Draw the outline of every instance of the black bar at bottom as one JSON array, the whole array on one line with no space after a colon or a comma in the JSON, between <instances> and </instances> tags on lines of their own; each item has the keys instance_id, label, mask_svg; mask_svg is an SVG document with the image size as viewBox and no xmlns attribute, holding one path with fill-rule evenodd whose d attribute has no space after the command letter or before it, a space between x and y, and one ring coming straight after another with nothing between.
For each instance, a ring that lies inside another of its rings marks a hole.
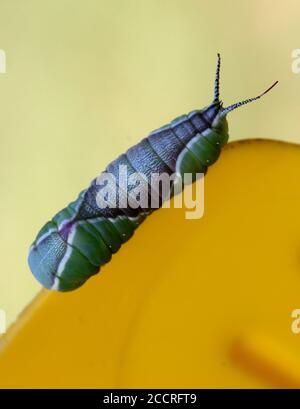
<instances>
[{"instance_id":1,"label":"black bar at bottom","mask_svg":"<svg viewBox=\"0 0 300 409\"><path fill-rule=\"evenodd\" d=\"M276 389L249 389L245 390L239 389L135 389L102 389L98 390L94 389L73 389L69 390L61 389L49 389L43 390L21 389L17 390L11 389L1 390L0 391L0 408L12 407L10 406L15 403L19 405L30 403L32 407L43 407L49 405L62 407L63 403L69 407L81 405L84 409L90 408L127 406L128 407L151 407L153 405L158 405L162 407L192 407L196 408L207 407L212 403L221 407L223 403L237 403L239 406L243 404L268 404L267 408L273 403L286 405L290 402L300 402L300 390Z\"/></svg>"}]
</instances>

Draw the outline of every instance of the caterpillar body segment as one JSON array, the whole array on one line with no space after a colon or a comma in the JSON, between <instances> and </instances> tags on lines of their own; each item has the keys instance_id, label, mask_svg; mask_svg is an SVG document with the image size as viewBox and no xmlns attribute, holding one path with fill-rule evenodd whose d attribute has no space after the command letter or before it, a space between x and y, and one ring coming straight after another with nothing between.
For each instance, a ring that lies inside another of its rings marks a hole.
<instances>
[{"instance_id":1,"label":"caterpillar body segment","mask_svg":"<svg viewBox=\"0 0 300 409\"><path fill-rule=\"evenodd\" d=\"M200 110L196 110L172 120L169 124L154 131L136 145L130 148L107 166L105 173L113 176L118 184L120 179L120 169L126 169L126 181L130 180L130 176L138 173L143 175L144 194L148 197L148 206L141 205L134 194L135 185L128 181L125 186L118 185L118 192L116 198L116 206L98 207L97 196L102 187L99 178L93 180L88 188L80 193L79 197L58 213L40 230L30 249L28 260L32 273L45 288L63 291L68 291L78 288L90 277L98 272L103 265L110 261L112 256L125 242L131 238L135 230L149 214L159 206L152 206L152 196L156 195L160 207L165 199L160 189L155 191L151 190L151 177L154 173L160 175L166 174L170 176L176 174L184 178L184 174L189 173L196 177L196 174L203 173L218 159L222 148L227 142L229 137L226 116L229 112L241 106L258 99L272 88L277 82L259 96L223 108L222 103L219 99L219 85L220 57L218 53L218 60L213 103ZM174 194L172 185L171 188L170 195ZM126 201L131 206L123 206Z\"/></svg>"}]
</instances>

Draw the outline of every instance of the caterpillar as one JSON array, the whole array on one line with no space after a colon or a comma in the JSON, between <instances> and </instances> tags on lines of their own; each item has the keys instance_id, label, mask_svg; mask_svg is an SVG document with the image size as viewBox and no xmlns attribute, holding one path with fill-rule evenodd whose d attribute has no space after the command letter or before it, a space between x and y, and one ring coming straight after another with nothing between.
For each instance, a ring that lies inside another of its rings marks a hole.
<instances>
[{"instance_id":1,"label":"caterpillar","mask_svg":"<svg viewBox=\"0 0 300 409\"><path fill-rule=\"evenodd\" d=\"M103 265L109 262L112 256L133 234L135 230L148 215L163 203L164 198L159 189L156 193L159 198L158 206L141 206L133 194L135 188L130 183L118 192L116 206L98 207L97 196L101 188L95 178L88 188L80 193L77 199L55 215L39 232L29 251L28 264L34 276L45 288L63 291L69 291L78 288L90 277L98 272ZM260 98L272 89L278 81L258 96L224 107L219 98L220 54L218 54L213 100L211 104L200 110L196 110L172 120L169 124L154 131L141 141L108 165L105 172L118 178L121 166L126 167L128 177L138 171L144 175L149 185L151 173L172 175L175 171L177 175L206 173L207 169L218 159L222 148L229 140L227 114L237 108ZM123 206L122 195L137 205ZM173 185L170 192L170 196L174 195ZM150 200L152 193L147 192Z\"/></svg>"}]
</instances>

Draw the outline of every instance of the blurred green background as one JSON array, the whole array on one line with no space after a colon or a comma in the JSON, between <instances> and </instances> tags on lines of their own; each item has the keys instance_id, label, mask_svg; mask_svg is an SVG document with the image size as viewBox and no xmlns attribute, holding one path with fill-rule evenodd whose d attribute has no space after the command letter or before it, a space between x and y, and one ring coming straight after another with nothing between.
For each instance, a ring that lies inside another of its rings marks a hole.
<instances>
[{"instance_id":1,"label":"blurred green background","mask_svg":"<svg viewBox=\"0 0 300 409\"><path fill-rule=\"evenodd\" d=\"M73 199L103 169L106 164L153 129L162 125L178 115L211 103L217 51L222 55L221 97L225 105L260 93L275 80L279 80L279 85L261 101L233 113L229 118L231 140L255 137L300 142L298 105L299 107L300 74L293 74L291 52L300 46L299 14L300 4L298 0L222 0L216 1L186 0L0 0L0 49L5 50L7 61L7 74L0 74L1 186L1 243L0 305L7 313L8 322L12 321L40 288L28 269L27 262L28 248L42 224Z\"/></svg>"}]
</instances>

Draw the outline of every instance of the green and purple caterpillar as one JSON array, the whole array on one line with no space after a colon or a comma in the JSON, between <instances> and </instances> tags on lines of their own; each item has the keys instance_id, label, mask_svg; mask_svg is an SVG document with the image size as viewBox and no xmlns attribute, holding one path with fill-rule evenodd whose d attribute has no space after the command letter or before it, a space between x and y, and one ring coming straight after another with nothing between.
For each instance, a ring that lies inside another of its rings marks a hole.
<instances>
[{"instance_id":1,"label":"green and purple caterpillar","mask_svg":"<svg viewBox=\"0 0 300 409\"><path fill-rule=\"evenodd\" d=\"M82 285L89 277L97 273L102 265L110 261L113 253L117 252L121 245L131 237L138 226L156 207L127 206L120 206L121 198L117 197L117 206L113 207L99 208L96 196L101 188L95 178L86 190L82 191L77 199L53 217L40 231L30 249L28 260L30 268L33 274L44 287L61 291L67 291L75 289ZM138 172L145 174L149 184L151 173L164 174L179 174L183 177L187 173L194 175L201 173L206 173L208 167L218 159L222 148L227 142L229 137L226 116L229 112L241 106L260 98L276 85L277 81L263 93L256 97L239 102L224 108L219 98L220 55L218 53L218 61L215 80L214 99L210 105L200 110L195 110L186 115L176 118L167 125L152 132L138 144L132 147L107 166L106 171L118 179L120 166L126 166L128 175ZM133 186L128 184L126 194L134 202L132 195ZM160 199L159 206L164 201L158 192Z\"/></svg>"}]
</instances>

